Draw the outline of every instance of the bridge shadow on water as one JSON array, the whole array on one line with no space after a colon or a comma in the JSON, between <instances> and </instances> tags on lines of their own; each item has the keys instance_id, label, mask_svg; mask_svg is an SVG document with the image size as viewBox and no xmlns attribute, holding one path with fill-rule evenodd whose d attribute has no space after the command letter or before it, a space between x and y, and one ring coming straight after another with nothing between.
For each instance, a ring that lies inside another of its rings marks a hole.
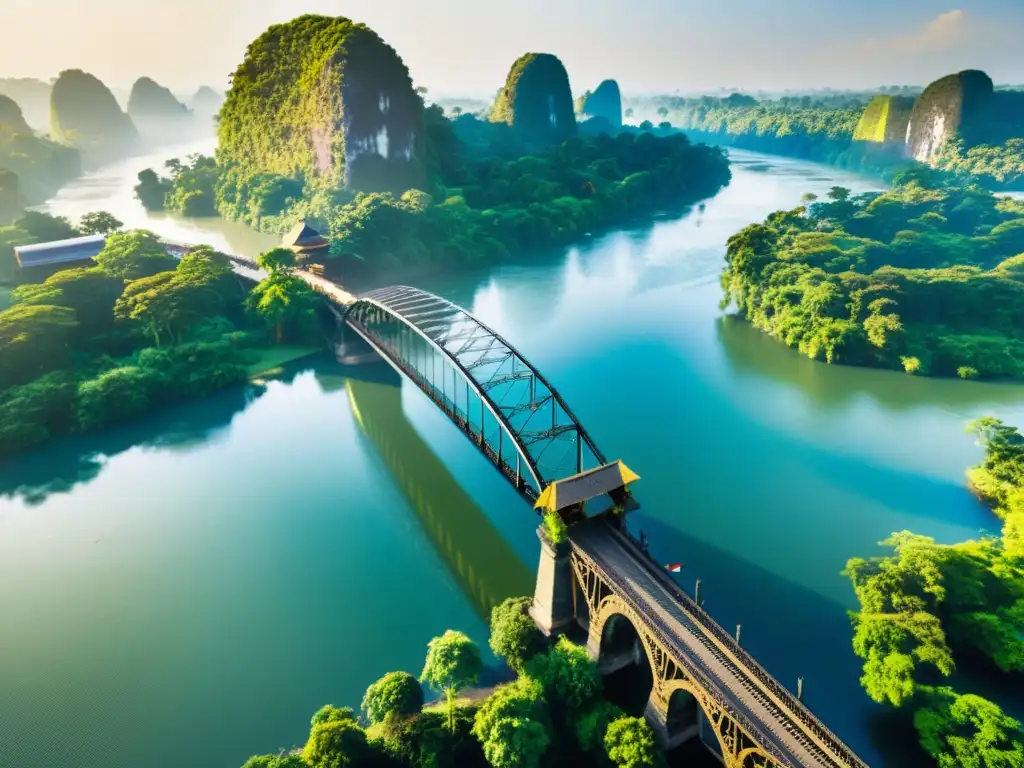
<instances>
[{"instance_id":1,"label":"bridge shadow on water","mask_svg":"<svg viewBox=\"0 0 1024 768\"><path fill-rule=\"evenodd\" d=\"M708 613L728 631L741 624L741 643L780 683L795 692L798 677L804 677L804 703L873 768L906 768L935 765L917 745L916 734L903 717L871 702L859 685L861 661L851 651L851 623L843 608L810 589L802 588L754 563L687 535L684 531L645 515L641 511L633 514L629 528L646 532L653 556L661 562L684 561L684 570L674 578L692 597L696 579L701 578L700 596Z\"/></svg>"},{"instance_id":2,"label":"bridge shadow on water","mask_svg":"<svg viewBox=\"0 0 1024 768\"><path fill-rule=\"evenodd\" d=\"M390 367L380 364L346 369L346 385L353 413L357 422L388 468L440 557L480 618L489 622L491 609L507 597L532 594L535 576L411 424L403 411L400 378Z\"/></svg>"}]
</instances>

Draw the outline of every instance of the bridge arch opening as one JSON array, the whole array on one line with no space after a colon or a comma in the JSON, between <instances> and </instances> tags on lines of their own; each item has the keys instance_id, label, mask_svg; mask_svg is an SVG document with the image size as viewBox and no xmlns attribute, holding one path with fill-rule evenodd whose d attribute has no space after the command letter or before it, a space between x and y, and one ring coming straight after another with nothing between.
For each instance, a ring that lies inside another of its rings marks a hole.
<instances>
[{"instance_id":1,"label":"bridge arch opening","mask_svg":"<svg viewBox=\"0 0 1024 768\"><path fill-rule=\"evenodd\" d=\"M643 715L654 684L653 672L641 636L629 618L619 613L614 613L603 623L598 661L599 669L604 677L607 698L631 715L639 717Z\"/></svg>"},{"instance_id":2,"label":"bridge arch opening","mask_svg":"<svg viewBox=\"0 0 1024 768\"><path fill-rule=\"evenodd\" d=\"M674 691L669 698L666 721L670 739L676 743L681 743L696 734L700 712L700 707L698 701L690 691L681 688Z\"/></svg>"}]
</instances>

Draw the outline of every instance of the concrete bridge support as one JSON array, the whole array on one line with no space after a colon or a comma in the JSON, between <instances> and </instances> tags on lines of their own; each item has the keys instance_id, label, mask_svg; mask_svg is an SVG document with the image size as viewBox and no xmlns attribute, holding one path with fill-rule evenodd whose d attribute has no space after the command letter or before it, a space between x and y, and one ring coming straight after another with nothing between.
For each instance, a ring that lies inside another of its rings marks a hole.
<instances>
[{"instance_id":1,"label":"concrete bridge support","mask_svg":"<svg viewBox=\"0 0 1024 768\"><path fill-rule=\"evenodd\" d=\"M548 539L542 528L538 526L537 533L540 543L540 554L534 598L529 613L543 633L549 637L565 631L575 621L573 599L573 578L570 560L570 547L566 541L556 544Z\"/></svg>"},{"instance_id":2,"label":"concrete bridge support","mask_svg":"<svg viewBox=\"0 0 1024 768\"><path fill-rule=\"evenodd\" d=\"M335 329L333 339L331 340L337 361L344 365L362 365L381 361L381 357L373 349L358 333L348 327L341 314L335 312Z\"/></svg>"}]
</instances>

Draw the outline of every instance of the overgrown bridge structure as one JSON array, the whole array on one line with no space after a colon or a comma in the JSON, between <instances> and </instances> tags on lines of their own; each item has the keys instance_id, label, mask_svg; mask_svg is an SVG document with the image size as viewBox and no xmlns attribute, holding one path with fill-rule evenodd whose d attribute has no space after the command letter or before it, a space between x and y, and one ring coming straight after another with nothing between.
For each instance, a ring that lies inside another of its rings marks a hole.
<instances>
[{"instance_id":1,"label":"overgrown bridge structure","mask_svg":"<svg viewBox=\"0 0 1024 768\"><path fill-rule=\"evenodd\" d=\"M358 296L317 284L327 280L310 274L312 284L333 302L338 319L432 400L487 458L527 503L561 511L568 525L565 540L555 543L540 526L541 554L531 615L549 636L577 625L587 631L587 649L605 674L634 663L650 666L653 682L645 713L664 746L670 748L697 737L730 768L825 766L829 768L868 767L800 701L766 671L674 581L624 529L622 509L629 507L628 480L637 478L619 462L610 464L552 384L508 341L464 309L436 295L406 286L387 287ZM584 501L607 492L606 512L593 516L582 513Z\"/></svg>"}]
</instances>

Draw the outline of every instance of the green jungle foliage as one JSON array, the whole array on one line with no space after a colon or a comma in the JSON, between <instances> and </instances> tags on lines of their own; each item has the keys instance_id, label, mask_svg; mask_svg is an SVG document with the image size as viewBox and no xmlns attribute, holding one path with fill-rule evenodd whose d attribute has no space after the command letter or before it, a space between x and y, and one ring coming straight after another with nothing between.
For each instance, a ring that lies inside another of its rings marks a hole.
<instances>
[{"instance_id":1,"label":"green jungle foliage","mask_svg":"<svg viewBox=\"0 0 1024 768\"><path fill-rule=\"evenodd\" d=\"M568 75L562 62L552 54L526 53L514 62L507 76L505 85L499 92L491 109L489 120L512 126L526 142L541 144L559 143L575 135L577 127Z\"/></svg>"},{"instance_id":2,"label":"green jungle foliage","mask_svg":"<svg viewBox=\"0 0 1024 768\"><path fill-rule=\"evenodd\" d=\"M51 134L57 141L76 148L82 153L84 162L95 165L126 155L137 145L138 134L130 117L122 111L113 94L99 79L80 70L64 70L56 79L51 90Z\"/></svg>"},{"instance_id":3,"label":"green jungle foliage","mask_svg":"<svg viewBox=\"0 0 1024 768\"><path fill-rule=\"evenodd\" d=\"M228 258L205 245L193 248L179 260L170 256L152 233L139 230L112 234L93 264L56 271L38 283L24 283L11 292L11 306L0 312L0 456L20 452L60 434L87 431L132 418L169 402L202 395L246 379L252 348L267 344L271 332L278 341L316 338L315 310L319 298L283 264L251 290L232 272ZM64 220L33 212L17 222L15 229L29 239L82 234ZM83 217L82 230L108 232L121 224L105 213Z\"/></svg>"},{"instance_id":4,"label":"green jungle foliage","mask_svg":"<svg viewBox=\"0 0 1024 768\"><path fill-rule=\"evenodd\" d=\"M728 240L726 267L721 276L725 306L734 301L742 317L784 343L819 361L878 367L929 375L991 378L1024 376L1024 204L997 198L979 187L942 186L923 172L898 178L891 191L850 196L849 190L833 187L829 201L773 214L762 224L749 225Z\"/></svg>"},{"instance_id":5,"label":"green jungle foliage","mask_svg":"<svg viewBox=\"0 0 1024 768\"><path fill-rule=\"evenodd\" d=\"M168 210L186 217L211 217L217 215L215 190L218 179L218 168L214 158L201 155L189 155L184 164L175 157L165 162L165 167L170 173L170 177L161 176L151 169L145 169L138 174L139 184L134 187L136 197L148 211Z\"/></svg>"},{"instance_id":6,"label":"green jungle foliage","mask_svg":"<svg viewBox=\"0 0 1024 768\"><path fill-rule=\"evenodd\" d=\"M25 120L19 106L6 96L0 95L0 224L9 224L26 206L41 202L53 194L65 183L81 173L80 157L76 150L35 135Z\"/></svg>"},{"instance_id":7,"label":"green jungle foliage","mask_svg":"<svg viewBox=\"0 0 1024 768\"><path fill-rule=\"evenodd\" d=\"M218 159L222 171L217 203L222 215L269 229L267 220L283 213L296 199L328 197L342 189L400 192L423 184L422 158L423 150L422 103L398 54L367 27L343 18L307 15L271 27L248 47L246 57L232 77L232 86L220 111ZM384 147L377 138L384 131L387 136L388 157L381 157Z\"/></svg>"},{"instance_id":8,"label":"green jungle foliage","mask_svg":"<svg viewBox=\"0 0 1024 768\"><path fill-rule=\"evenodd\" d=\"M508 160L493 156L462 163L458 154L445 160L449 168L438 198L412 189L398 199L389 194L360 194L354 201L337 209L328 221L332 258L359 259L371 268L420 267L494 262L515 253L571 243L585 234L631 220L655 210L665 210L714 195L731 177L723 151L702 145L693 145L681 134L661 138L648 134L623 133L613 138L607 134L573 138L542 153ZM469 115L457 122L485 126ZM496 136L506 135L499 127Z\"/></svg>"},{"instance_id":9,"label":"green jungle foliage","mask_svg":"<svg viewBox=\"0 0 1024 768\"><path fill-rule=\"evenodd\" d=\"M933 163L936 168L952 173L966 181L973 179L991 189L1020 189L1024 180L1024 138L1011 138L1000 144L981 144L967 149L963 140L958 138L945 143L933 158Z\"/></svg>"},{"instance_id":10,"label":"green jungle foliage","mask_svg":"<svg viewBox=\"0 0 1024 768\"><path fill-rule=\"evenodd\" d=\"M704 98L684 100L677 110L666 109L665 119L699 140L731 146L741 149L777 154L826 163L850 170L883 173L906 163L901 147L853 140L865 108L859 104L842 107L812 106L810 97L779 102L758 102L739 93L724 99Z\"/></svg>"},{"instance_id":11,"label":"green jungle foliage","mask_svg":"<svg viewBox=\"0 0 1024 768\"><path fill-rule=\"evenodd\" d=\"M850 559L844 572L851 579L861 608L851 613L854 629L853 650L865 660L861 684L874 701L912 710L921 745L943 768L966 765L1024 767L1024 740L1018 723L1004 714L996 704L973 694L959 694L947 687L934 687L926 683L937 676L949 676L955 668L955 657L965 653L984 660L999 674L1024 672L1024 439L1018 430L988 416L967 425L987 451L983 463L967 472L971 487L994 509L1003 522L1001 535L949 545L938 545L933 539L904 531L881 543L893 552L882 557Z\"/></svg>"},{"instance_id":12,"label":"green jungle foliage","mask_svg":"<svg viewBox=\"0 0 1024 768\"><path fill-rule=\"evenodd\" d=\"M328 705L314 714L305 746L275 755L256 755L245 762L242 768L378 768L552 768L563 766L620 766L624 768L659 768L665 764L651 729L643 718L631 717L604 698L602 678L585 649L562 638L550 646L530 619L530 631L517 620L530 597L508 599L492 615L490 647L507 649L521 661L524 648L530 648L525 666L520 665L515 681L488 690L485 698L453 699L459 689L474 682L480 670L480 651L464 634L450 630L429 642L422 680L435 691L446 693L444 705L424 704L424 691L412 676L401 672L391 672L368 687L362 704L364 717L357 720L352 710Z\"/></svg>"}]
</instances>

